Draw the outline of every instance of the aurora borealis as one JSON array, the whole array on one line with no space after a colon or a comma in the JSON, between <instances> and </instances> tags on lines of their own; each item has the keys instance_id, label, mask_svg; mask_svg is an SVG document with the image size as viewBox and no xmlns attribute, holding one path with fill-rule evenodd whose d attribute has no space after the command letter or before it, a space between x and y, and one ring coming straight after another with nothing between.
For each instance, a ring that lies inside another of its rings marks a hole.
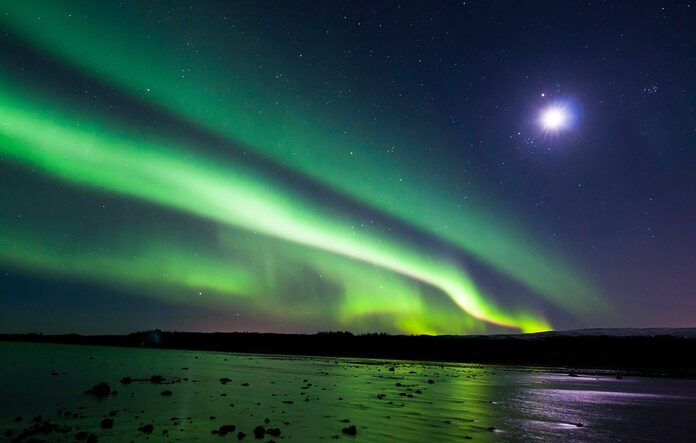
<instances>
[{"instance_id":1,"label":"aurora borealis","mask_svg":"<svg viewBox=\"0 0 696 443\"><path fill-rule=\"evenodd\" d=\"M687 281L667 273L641 280L642 240L630 227L659 193L641 177L620 181L624 135L605 129L593 131L591 113L605 112L577 78L559 67L544 86L540 72L527 68L537 80L517 79L529 91L501 106L499 90L487 102L484 83L458 98L447 98L454 91L470 88L463 75L481 80L482 69L496 72L486 57L479 61L464 35L443 33L422 22L418 31L409 31L419 8L337 6L317 12L310 6L209 3L116 3L28 1L3 4L0 85L0 249L2 322L10 330L69 330L72 316L90 313L109 331L156 327L164 320L138 316L137 311L167 313L168 327L226 330L311 331L330 329L442 334L539 330L584 326L669 324L667 315L645 316L654 300L628 312L616 307L644 297L633 289L668 279L674 287L664 296L668 313L679 304ZM571 93L582 113L568 133L548 134L536 126L540 89L562 98ZM677 172L694 161L677 148L669 159L681 165L668 171L672 185L687 183L670 202L678 206L695 181ZM420 44L406 48L380 28L384 22ZM437 55L423 56L427 33L436 33L443 51ZM621 247L611 248L611 227L628 233ZM675 224L669 236L683 233L680 222L651 218L648 225ZM659 254L674 237L663 237L645 249ZM649 157L656 140L633 143ZM81 307L68 301L76 293L89 304ZM636 100L653 100L656 94L637 91ZM52 317L41 299L63 311ZM630 195L625 213L613 212ZM433 8L431 13L448 26L452 24ZM652 176L667 174L658 163ZM540 213L540 202L555 209ZM616 158L596 159L620 151Z\"/></svg>"}]
</instances>

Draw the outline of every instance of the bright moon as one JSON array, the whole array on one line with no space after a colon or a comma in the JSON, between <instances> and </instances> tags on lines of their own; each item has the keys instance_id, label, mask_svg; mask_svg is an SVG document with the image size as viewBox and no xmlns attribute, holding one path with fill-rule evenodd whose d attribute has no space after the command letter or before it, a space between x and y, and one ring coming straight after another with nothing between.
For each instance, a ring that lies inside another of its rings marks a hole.
<instances>
[{"instance_id":1,"label":"bright moon","mask_svg":"<svg viewBox=\"0 0 696 443\"><path fill-rule=\"evenodd\" d=\"M569 116L567 111L562 108L558 107L551 107L545 110L544 110L541 116L541 123L544 129L548 131L556 131L565 127L569 120Z\"/></svg>"}]
</instances>

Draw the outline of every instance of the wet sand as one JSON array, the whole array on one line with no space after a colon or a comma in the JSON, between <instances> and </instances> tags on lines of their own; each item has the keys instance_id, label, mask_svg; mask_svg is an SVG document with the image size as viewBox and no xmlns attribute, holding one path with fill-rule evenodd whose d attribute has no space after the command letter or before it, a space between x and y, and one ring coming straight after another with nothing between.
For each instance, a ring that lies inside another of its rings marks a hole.
<instances>
[{"instance_id":1,"label":"wet sand","mask_svg":"<svg viewBox=\"0 0 696 443\"><path fill-rule=\"evenodd\" d=\"M209 352L0 342L0 432L7 441L87 441L91 442L168 441L334 441L465 441L691 441L696 429L692 416L696 408L696 380L626 376L617 378L615 373L581 375L562 368L554 371L494 366L318 357L271 356Z\"/></svg>"}]
</instances>

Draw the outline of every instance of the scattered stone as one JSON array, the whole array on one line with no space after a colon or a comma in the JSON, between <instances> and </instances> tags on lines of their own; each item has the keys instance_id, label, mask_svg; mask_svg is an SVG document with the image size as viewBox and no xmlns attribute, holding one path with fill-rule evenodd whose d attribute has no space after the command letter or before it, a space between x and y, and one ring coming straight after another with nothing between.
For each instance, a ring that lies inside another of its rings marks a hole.
<instances>
[{"instance_id":1,"label":"scattered stone","mask_svg":"<svg viewBox=\"0 0 696 443\"><path fill-rule=\"evenodd\" d=\"M12 429L7 429L4 433L3 432L4 436L9 438L10 437L14 434L14 431Z\"/></svg>"},{"instance_id":2,"label":"scattered stone","mask_svg":"<svg viewBox=\"0 0 696 443\"><path fill-rule=\"evenodd\" d=\"M495 432L496 430L496 428L491 426L492 427L488 427L486 430L490 432Z\"/></svg>"},{"instance_id":3,"label":"scattered stone","mask_svg":"<svg viewBox=\"0 0 696 443\"><path fill-rule=\"evenodd\" d=\"M164 390L166 391L162 391L160 395L163 396L172 396L173 394L173 392L169 390Z\"/></svg>"},{"instance_id":4,"label":"scattered stone","mask_svg":"<svg viewBox=\"0 0 696 443\"><path fill-rule=\"evenodd\" d=\"M619 380L623 379L623 376L621 375L616 375L616 379Z\"/></svg>"},{"instance_id":5,"label":"scattered stone","mask_svg":"<svg viewBox=\"0 0 696 443\"><path fill-rule=\"evenodd\" d=\"M240 432L237 433L237 439L240 440L244 439L246 436L246 434L245 433L240 431Z\"/></svg>"},{"instance_id":6,"label":"scattered stone","mask_svg":"<svg viewBox=\"0 0 696 443\"><path fill-rule=\"evenodd\" d=\"M219 379L219 382L224 385L232 381L230 378L224 377Z\"/></svg>"},{"instance_id":7,"label":"scattered stone","mask_svg":"<svg viewBox=\"0 0 696 443\"><path fill-rule=\"evenodd\" d=\"M103 429L109 429L113 428L114 422L114 420L109 418L104 418L101 422L100 427Z\"/></svg>"},{"instance_id":8,"label":"scattered stone","mask_svg":"<svg viewBox=\"0 0 696 443\"><path fill-rule=\"evenodd\" d=\"M380 393L378 395L377 393L377 398L380 399L380 400L385 398L386 396L386 394Z\"/></svg>"},{"instance_id":9,"label":"scattered stone","mask_svg":"<svg viewBox=\"0 0 696 443\"><path fill-rule=\"evenodd\" d=\"M274 437L279 437L281 434L281 430L278 428L270 428L266 430L266 433Z\"/></svg>"},{"instance_id":10,"label":"scattered stone","mask_svg":"<svg viewBox=\"0 0 696 443\"><path fill-rule=\"evenodd\" d=\"M428 379L427 383L429 384L433 384L435 383L434 380L430 379Z\"/></svg>"},{"instance_id":11,"label":"scattered stone","mask_svg":"<svg viewBox=\"0 0 696 443\"><path fill-rule=\"evenodd\" d=\"M86 443L97 443L98 439L96 435L91 433L87 436Z\"/></svg>"},{"instance_id":12,"label":"scattered stone","mask_svg":"<svg viewBox=\"0 0 696 443\"><path fill-rule=\"evenodd\" d=\"M579 377L579 375L578 374L574 372L572 372L568 373L568 376L571 377Z\"/></svg>"},{"instance_id":13,"label":"scattered stone","mask_svg":"<svg viewBox=\"0 0 696 443\"><path fill-rule=\"evenodd\" d=\"M349 435L355 436L357 433L357 429L355 425L351 425L342 429L342 433Z\"/></svg>"},{"instance_id":14,"label":"scattered stone","mask_svg":"<svg viewBox=\"0 0 696 443\"><path fill-rule=\"evenodd\" d=\"M260 426L255 427L253 431L254 435L256 439L261 439L265 436L265 432L266 432L264 427L259 425Z\"/></svg>"},{"instance_id":15,"label":"scattered stone","mask_svg":"<svg viewBox=\"0 0 696 443\"><path fill-rule=\"evenodd\" d=\"M265 418L264 421L265 424L269 424L270 423L270 419L269 418Z\"/></svg>"},{"instance_id":16,"label":"scattered stone","mask_svg":"<svg viewBox=\"0 0 696 443\"><path fill-rule=\"evenodd\" d=\"M249 383L245 382L246 383L242 383L241 386L248 387L249 385Z\"/></svg>"},{"instance_id":17,"label":"scattered stone","mask_svg":"<svg viewBox=\"0 0 696 443\"><path fill-rule=\"evenodd\" d=\"M391 368L390 366L388 370L391 372L394 372L395 371L395 367L392 366Z\"/></svg>"},{"instance_id":18,"label":"scattered stone","mask_svg":"<svg viewBox=\"0 0 696 443\"><path fill-rule=\"evenodd\" d=\"M152 424L147 424L143 426L138 428L138 430L142 432L147 434L151 434L152 433L154 428Z\"/></svg>"},{"instance_id":19,"label":"scattered stone","mask_svg":"<svg viewBox=\"0 0 696 443\"><path fill-rule=\"evenodd\" d=\"M14 418L14 421L18 423L22 421L22 417L20 416L18 416Z\"/></svg>"},{"instance_id":20,"label":"scattered stone","mask_svg":"<svg viewBox=\"0 0 696 443\"><path fill-rule=\"evenodd\" d=\"M85 391L86 394L89 394L94 395L101 398L102 397L106 396L112 393L110 386L106 383L105 382L101 382L93 387L91 390Z\"/></svg>"},{"instance_id":21,"label":"scattered stone","mask_svg":"<svg viewBox=\"0 0 696 443\"><path fill-rule=\"evenodd\" d=\"M347 419L343 419L342 422L345 423L350 423L350 420L346 418Z\"/></svg>"},{"instance_id":22,"label":"scattered stone","mask_svg":"<svg viewBox=\"0 0 696 443\"><path fill-rule=\"evenodd\" d=\"M576 423L576 425L575 423L576 427L582 427L585 425L582 423Z\"/></svg>"},{"instance_id":23,"label":"scattered stone","mask_svg":"<svg viewBox=\"0 0 696 443\"><path fill-rule=\"evenodd\" d=\"M150 382L154 384L162 384L165 380L165 378L160 375L154 375L150 378Z\"/></svg>"},{"instance_id":24,"label":"scattered stone","mask_svg":"<svg viewBox=\"0 0 696 443\"><path fill-rule=\"evenodd\" d=\"M108 415L111 417L112 417L116 416L118 411L116 410L112 410L114 411L110 411Z\"/></svg>"},{"instance_id":25,"label":"scattered stone","mask_svg":"<svg viewBox=\"0 0 696 443\"><path fill-rule=\"evenodd\" d=\"M224 436L235 431L236 429L236 425L231 424L227 424L225 425L221 425L218 429L214 430L211 431L212 434L216 434L220 436Z\"/></svg>"}]
</instances>

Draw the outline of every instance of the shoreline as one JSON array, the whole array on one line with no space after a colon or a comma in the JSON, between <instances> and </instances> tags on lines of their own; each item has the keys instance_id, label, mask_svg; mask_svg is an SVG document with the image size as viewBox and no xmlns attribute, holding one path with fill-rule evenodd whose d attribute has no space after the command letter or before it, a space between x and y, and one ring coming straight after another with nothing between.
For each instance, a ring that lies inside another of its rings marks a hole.
<instances>
[{"instance_id":1,"label":"shoreline","mask_svg":"<svg viewBox=\"0 0 696 443\"><path fill-rule=\"evenodd\" d=\"M556 333L484 336L412 336L377 334L354 335L346 332L302 334L248 333L244 332L222 333L174 332L154 330L123 335L35 334L0 334L0 341L144 348L226 352L253 355L350 358L427 362L435 364L461 363L494 365L545 370L562 369L577 375L606 374L661 377L696 378L696 364L688 357L696 353L696 337L667 335L622 335L618 336L600 335L570 335L566 332Z\"/></svg>"}]
</instances>

